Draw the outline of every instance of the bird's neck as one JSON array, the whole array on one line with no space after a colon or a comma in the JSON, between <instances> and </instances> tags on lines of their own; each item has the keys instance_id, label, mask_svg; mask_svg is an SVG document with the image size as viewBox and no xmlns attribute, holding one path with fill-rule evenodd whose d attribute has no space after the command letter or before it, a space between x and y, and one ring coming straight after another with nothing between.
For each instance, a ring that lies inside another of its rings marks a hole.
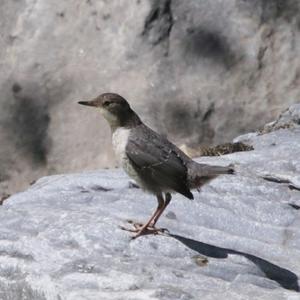
<instances>
[{"instance_id":1,"label":"bird's neck","mask_svg":"<svg viewBox=\"0 0 300 300\"><path fill-rule=\"evenodd\" d=\"M108 118L107 119L113 132L115 132L115 130L121 127L121 128L125 128L130 129L142 124L142 122L137 114L132 110L131 110L127 112L119 115L120 116L115 116Z\"/></svg>"}]
</instances>

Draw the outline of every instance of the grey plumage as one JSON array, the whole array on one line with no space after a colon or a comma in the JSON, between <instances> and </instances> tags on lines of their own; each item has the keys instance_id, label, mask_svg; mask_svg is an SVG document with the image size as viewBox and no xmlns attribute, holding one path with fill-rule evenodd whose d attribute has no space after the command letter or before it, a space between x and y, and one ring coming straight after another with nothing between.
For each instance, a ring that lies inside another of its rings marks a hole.
<instances>
[{"instance_id":1,"label":"grey plumage","mask_svg":"<svg viewBox=\"0 0 300 300\"><path fill-rule=\"evenodd\" d=\"M139 174L143 181L144 188L156 194L167 191L175 191L185 196L190 199L193 199L193 195L190 190L191 189L200 187L220 174L228 174L233 173L232 167L213 166L197 163L191 159L177 147L173 144L165 137L155 132L143 124L141 124L131 129L126 148L126 153L134 168Z\"/></svg>"},{"instance_id":2,"label":"grey plumage","mask_svg":"<svg viewBox=\"0 0 300 300\"><path fill-rule=\"evenodd\" d=\"M193 195L190 189L199 188L219 175L224 174L234 174L232 166L225 167L200 164L194 161L173 144L165 137L157 133L145 125L131 108L126 100L117 94L105 93L90 101L78 103L85 105L97 107L110 124L112 132L112 141L116 155L121 162L124 169L143 189L156 195L158 202L158 206L155 212L147 223L143 225L135 224L136 230L129 230L137 233L136 237L148 233L156 233L160 231L155 225L160 216L171 200L171 192L177 192L192 200Z\"/></svg>"},{"instance_id":3,"label":"grey plumage","mask_svg":"<svg viewBox=\"0 0 300 300\"><path fill-rule=\"evenodd\" d=\"M188 172L187 165L188 161L188 157L164 137L158 134L143 124L142 124L133 128L130 133L126 149L126 153L129 159L132 163L135 169L140 175L143 181L144 187L155 194L167 191L175 191L185 196L190 199L193 199L193 196L189 189L187 176Z\"/></svg>"}]
</instances>

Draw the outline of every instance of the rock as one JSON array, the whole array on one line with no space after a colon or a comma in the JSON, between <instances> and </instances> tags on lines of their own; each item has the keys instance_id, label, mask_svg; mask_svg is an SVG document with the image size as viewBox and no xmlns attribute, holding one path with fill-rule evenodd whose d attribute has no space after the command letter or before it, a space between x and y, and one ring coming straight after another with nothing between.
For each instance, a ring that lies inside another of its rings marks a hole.
<instances>
[{"instance_id":1,"label":"rock","mask_svg":"<svg viewBox=\"0 0 300 300\"><path fill-rule=\"evenodd\" d=\"M80 0L69 1L23 0L16 1L2 0L0 15L1 34L0 45L0 58L1 62L0 87L1 100L0 107L0 188L6 193L12 193L25 187L32 181L44 175L94 169L98 167L114 167L115 163L111 148L109 128L98 114L77 106L76 101L90 98L105 91L113 91L124 95L150 126L171 138L175 143L194 146L229 142L233 137L259 128L300 98L299 83L300 78L299 47L299 0L253 0L189 1L167 0L158 1Z\"/></svg>"},{"instance_id":2,"label":"rock","mask_svg":"<svg viewBox=\"0 0 300 300\"><path fill-rule=\"evenodd\" d=\"M277 130L287 128L293 128L298 125L300 125L300 117L299 113L300 109L300 104L296 104L294 105L293 105L282 113L277 120L268 124L266 124L260 132L260 134L263 134L271 132Z\"/></svg>"},{"instance_id":3,"label":"rock","mask_svg":"<svg viewBox=\"0 0 300 300\"><path fill-rule=\"evenodd\" d=\"M12 299L98 299L205 299L266 299L275 300L299 298L300 254L300 162L300 127L297 123L293 128L280 129L262 135L257 132L239 137L236 141L246 142L254 147L253 151L236 153L215 157L201 157L199 161L214 164L235 163L237 174L220 176L202 189L200 193L194 191L195 201L190 201L179 195L175 195L165 214L159 221L159 226L169 228L170 234L141 237L135 240L130 240L130 234L119 229L119 225L128 226L126 219L145 221L156 206L155 198L129 185L129 178L120 170L102 170L77 174L51 176L40 179L26 191L12 196L6 200L0 208L0 299ZM298 107L293 116L300 115Z\"/></svg>"},{"instance_id":4,"label":"rock","mask_svg":"<svg viewBox=\"0 0 300 300\"><path fill-rule=\"evenodd\" d=\"M185 144L180 146L180 149L189 156L191 157L208 156L216 156L233 153L235 152L246 151L251 151L254 149L253 146L250 146L241 142L238 142L234 143L228 143L222 144L215 146L209 147L201 146L197 148L193 148L189 147Z\"/></svg>"}]
</instances>

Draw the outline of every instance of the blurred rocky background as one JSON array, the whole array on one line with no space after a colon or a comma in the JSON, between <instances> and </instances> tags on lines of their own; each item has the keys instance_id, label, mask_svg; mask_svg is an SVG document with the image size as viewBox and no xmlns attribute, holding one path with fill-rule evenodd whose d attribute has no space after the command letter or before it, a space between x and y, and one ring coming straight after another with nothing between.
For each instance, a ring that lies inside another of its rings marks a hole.
<instances>
[{"instance_id":1,"label":"blurred rocky background","mask_svg":"<svg viewBox=\"0 0 300 300\"><path fill-rule=\"evenodd\" d=\"M282 111L300 99L300 37L300 0L220 0L216 1L198 0L76 0L70 1L48 0L2 0L0 14L0 180L0 195L21 190L34 180L44 175L110 167L116 166L111 147L109 127L97 112L76 104L78 100L87 100L103 92L117 92L127 98L146 123L179 145L184 143L192 147L227 142L237 135L257 129L267 122L274 119Z\"/></svg>"}]
</instances>

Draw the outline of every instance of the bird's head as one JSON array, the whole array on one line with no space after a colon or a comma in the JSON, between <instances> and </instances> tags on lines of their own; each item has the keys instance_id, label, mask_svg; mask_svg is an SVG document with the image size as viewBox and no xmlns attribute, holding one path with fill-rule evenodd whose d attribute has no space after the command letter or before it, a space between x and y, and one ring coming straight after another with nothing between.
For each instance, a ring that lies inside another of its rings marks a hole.
<instances>
[{"instance_id":1,"label":"bird's head","mask_svg":"<svg viewBox=\"0 0 300 300\"><path fill-rule=\"evenodd\" d=\"M111 93L104 93L93 99L89 101L82 101L78 102L79 104L94 107L99 109L102 114L108 122L114 131L117 127L128 127L136 125L140 122L139 118L136 114L131 108L128 102L121 96L117 94Z\"/></svg>"}]
</instances>

